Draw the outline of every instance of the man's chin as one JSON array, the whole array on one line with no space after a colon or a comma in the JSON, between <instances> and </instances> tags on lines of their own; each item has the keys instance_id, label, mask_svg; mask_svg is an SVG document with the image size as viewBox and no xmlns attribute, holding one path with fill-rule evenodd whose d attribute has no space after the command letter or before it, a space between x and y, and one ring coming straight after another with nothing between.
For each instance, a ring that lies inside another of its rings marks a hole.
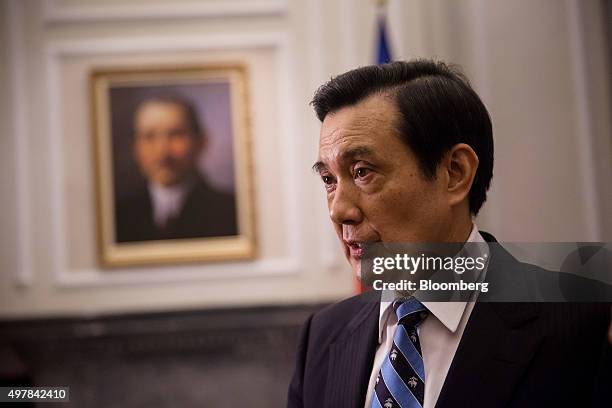
<instances>
[{"instance_id":1,"label":"man's chin","mask_svg":"<svg viewBox=\"0 0 612 408\"><path fill-rule=\"evenodd\" d=\"M152 178L152 181L157 184L163 187L171 187L179 183L180 179L174 175L160 175Z\"/></svg>"}]
</instances>

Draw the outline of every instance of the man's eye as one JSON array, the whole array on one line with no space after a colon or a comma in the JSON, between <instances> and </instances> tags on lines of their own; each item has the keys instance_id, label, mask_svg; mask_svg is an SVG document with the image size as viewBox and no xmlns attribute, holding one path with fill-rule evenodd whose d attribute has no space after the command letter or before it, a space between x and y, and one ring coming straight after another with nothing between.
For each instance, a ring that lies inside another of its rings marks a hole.
<instances>
[{"instance_id":1,"label":"man's eye","mask_svg":"<svg viewBox=\"0 0 612 408\"><path fill-rule=\"evenodd\" d=\"M332 177L331 176L323 175L322 174L321 178L323 182L323 183L327 185L332 183L333 181Z\"/></svg>"},{"instance_id":2,"label":"man's eye","mask_svg":"<svg viewBox=\"0 0 612 408\"><path fill-rule=\"evenodd\" d=\"M186 129L180 128L174 128L176 129L172 129L169 133L169 136L174 139L185 139L189 137L189 133Z\"/></svg>"},{"instance_id":3,"label":"man's eye","mask_svg":"<svg viewBox=\"0 0 612 408\"><path fill-rule=\"evenodd\" d=\"M136 138L141 140L142 141L152 141L154 136L153 132L141 132L136 135Z\"/></svg>"},{"instance_id":4,"label":"man's eye","mask_svg":"<svg viewBox=\"0 0 612 408\"><path fill-rule=\"evenodd\" d=\"M370 169L364 167L360 167L355 170L355 177L358 178L365 177L370 171Z\"/></svg>"}]
</instances>

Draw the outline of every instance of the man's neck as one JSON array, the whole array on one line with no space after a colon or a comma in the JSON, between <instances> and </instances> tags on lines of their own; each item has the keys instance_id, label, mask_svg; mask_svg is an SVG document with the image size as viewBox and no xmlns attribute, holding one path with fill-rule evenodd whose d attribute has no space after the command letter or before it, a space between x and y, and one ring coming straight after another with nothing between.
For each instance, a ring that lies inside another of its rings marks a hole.
<instances>
[{"instance_id":1,"label":"man's neck","mask_svg":"<svg viewBox=\"0 0 612 408\"><path fill-rule=\"evenodd\" d=\"M193 184L193 179L183 179L180 183L176 183L170 186L163 186L152 182L148 185L152 201L154 223L161 228L165 227L169 220L177 216L181 211L187 195Z\"/></svg>"},{"instance_id":2,"label":"man's neck","mask_svg":"<svg viewBox=\"0 0 612 408\"><path fill-rule=\"evenodd\" d=\"M453 214L452 219L455 220L451 225L451 228L449 232L447 242L451 242L462 243L467 241L473 228L473 222L469 208L463 206L456 209L456 214Z\"/></svg>"}]
</instances>

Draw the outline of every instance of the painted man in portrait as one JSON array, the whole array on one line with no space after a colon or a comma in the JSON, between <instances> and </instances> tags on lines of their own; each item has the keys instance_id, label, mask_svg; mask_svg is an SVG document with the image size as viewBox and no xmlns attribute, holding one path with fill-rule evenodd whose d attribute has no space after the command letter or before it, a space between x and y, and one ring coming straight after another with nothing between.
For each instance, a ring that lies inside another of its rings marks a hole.
<instances>
[{"instance_id":1,"label":"painted man in portrait","mask_svg":"<svg viewBox=\"0 0 612 408\"><path fill-rule=\"evenodd\" d=\"M116 201L116 242L130 242L197 238L238 235L235 195L219 191L209 184L198 169L197 162L206 144L206 132L200 123L195 109L191 103L182 97L162 95L144 99L136 108L133 120L133 157L144 180L140 187L135 188Z\"/></svg>"}]
</instances>

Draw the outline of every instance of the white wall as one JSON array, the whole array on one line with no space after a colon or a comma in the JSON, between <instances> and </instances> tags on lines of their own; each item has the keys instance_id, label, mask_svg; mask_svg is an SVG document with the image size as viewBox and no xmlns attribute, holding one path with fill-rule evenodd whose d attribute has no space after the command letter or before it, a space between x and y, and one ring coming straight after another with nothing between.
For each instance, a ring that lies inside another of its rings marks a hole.
<instances>
[{"instance_id":1,"label":"white wall","mask_svg":"<svg viewBox=\"0 0 612 408\"><path fill-rule=\"evenodd\" d=\"M323 191L309 169L316 156L318 124L308 104L316 87L331 76L373 61L375 4L372 0L142 1L3 0L2 23L0 85L1 127L0 176L2 181L0 315L11 316L106 313L238 305L326 301L352 293L351 275L342 260L326 214ZM610 99L601 2L572 0L506 1L398 1L389 1L391 38L396 58L436 56L462 65L491 112L494 125L496 149L494 185L479 224L504 240L523 241L611 240L612 230ZM97 266L95 254L95 210L86 72L98 64L157 63L178 60L200 62L229 60L245 61L250 73L253 149L259 258L252 262L155 267L104 271Z\"/></svg>"}]
</instances>

